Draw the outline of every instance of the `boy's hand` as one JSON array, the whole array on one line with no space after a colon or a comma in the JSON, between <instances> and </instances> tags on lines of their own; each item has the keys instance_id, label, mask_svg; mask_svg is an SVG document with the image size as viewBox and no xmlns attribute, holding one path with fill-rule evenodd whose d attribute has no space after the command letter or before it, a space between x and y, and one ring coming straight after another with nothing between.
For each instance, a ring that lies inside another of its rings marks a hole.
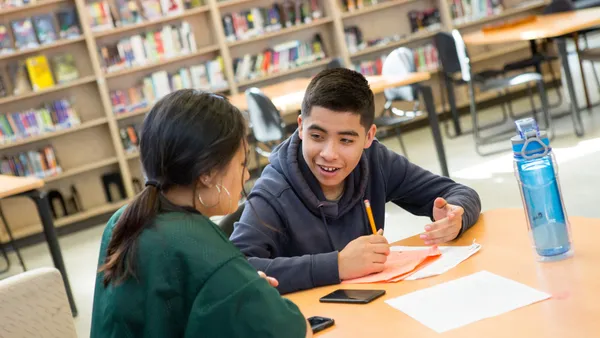
<instances>
[{"instance_id":1,"label":"boy's hand","mask_svg":"<svg viewBox=\"0 0 600 338\"><path fill-rule=\"evenodd\" d=\"M344 280L356 278L382 271L385 263L390 252L388 241L383 235L381 228L376 235L362 236L352 241L339 253L338 266L340 279Z\"/></svg>"},{"instance_id":2,"label":"boy's hand","mask_svg":"<svg viewBox=\"0 0 600 338\"><path fill-rule=\"evenodd\" d=\"M464 213L464 209L459 206L449 204L442 198L438 198L434 201L433 216L435 222L425 226L425 233L421 234L420 238L424 240L426 245L434 245L444 243L452 240L456 238L462 228L462 216Z\"/></svg>"},{"instance_id":3,"label":"boy's hand","mask_svg":"<svg viewBox=\"0 0 600 338\"><path fill-rule=\"evenodd\" d=\"M264 272L260 271L258 271L259 276L263 278L273 287L277 287L279 283L278 284L278 280L272 277L267 276Z\"/></svg>"}]
</instances>

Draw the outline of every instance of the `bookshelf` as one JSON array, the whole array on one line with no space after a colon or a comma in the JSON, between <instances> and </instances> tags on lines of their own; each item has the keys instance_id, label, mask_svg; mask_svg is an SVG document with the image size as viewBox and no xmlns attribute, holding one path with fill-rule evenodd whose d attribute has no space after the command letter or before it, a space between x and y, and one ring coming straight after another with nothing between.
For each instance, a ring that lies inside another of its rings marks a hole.
<instances>
[{"instance_id":1,"label":"bookshelf","mask_svg":"<svg viewBox=\"0 0 600 338\"><path fill-rule=\"evenodd\" d=\"M41 90L0 97L0 114L19 112L38 107L52 100L70 99L81 121L74 126L0 144L0 159L51 145L62 170L58 173L44 178L48 190L59 190L66 198L71 197L71 187L75 186L82 204L80 210L58 217L55 221L57 228L113 212L135 196L134 177L143 183L138 151L125 151L121 132L133 125L139 125L153 103L148 99L145 106L125 108L117 112L114 99L117 92L129 93L129 88L141 86L145 80L164 71L173 76L182 69L191 69L198 66L219 65L223 82L217 86L209 82L210 90L227 95L237 94L249 87L273 84L295 77L313 76L336 57L347 66L378 58L401 46L417 49L430 44L436 32L455 28L467 31L477 29L489 23L538 12L549 1L532 1L521 4L516 0L506 0L504 9L496 14L471 20L455 20L455 6L459 0L409 0L365 1L362 8L348 9L342 0L316 0L319 15L312 15L316 9L310 6L302 21L288 26L283 22L279 28L266 23L263 31L232 36L224 23L226 17L262 8L266 15L275 3L283 5L284 0L202 0L197 6L147 20L100 29L91 28L97 18L90 17L88 7L99 0L38 0L22 7L0 9L0 23L10 30L12 21L73 8L78 18L80 35L61 37L49 43L0 55L0 75L9 64L22 61L32 56L45 55L49 58L66 53L73 54L79 75L77 79ZM164 27L180 27L187 23L196 48L185 53L149 59L142 63L127 59L119 61L128 65L108 72L102 48L111 48L124 41L132 45L132 36L148 37L148 32L163 32ZM267 69L246 77L237 77L236 60L251 54L254 62L267 49L292 43L312 43L318 34L325 55L275 71ZM18 198L0 202L17 239L42 232L34 205L27 200ZM470 51L474 69L528 56L527 43L493 49L483 47ZM112 172L120 173L127 195L121 200L108 202L100 176ZM413 32L408 15L412 11L426 11L432 8L438 9L439 23ZM356 26L362 33L364 40L371 42L398 35L386 43L374 42L358 50L350 50L345 29ZM429 83L434 89L438 110L444 110L440 103L438 67L431 67L433 76ZM120 0L104 0L113 10L116 17L121 16L116 6ZM0 229L0 241L7 241L6 235ZM478 97L478 101L493 99L486 95ZM251 155L250 169L255 166ZM378 105L384 102L377 96Z\"/></svg>"}]
</instances>

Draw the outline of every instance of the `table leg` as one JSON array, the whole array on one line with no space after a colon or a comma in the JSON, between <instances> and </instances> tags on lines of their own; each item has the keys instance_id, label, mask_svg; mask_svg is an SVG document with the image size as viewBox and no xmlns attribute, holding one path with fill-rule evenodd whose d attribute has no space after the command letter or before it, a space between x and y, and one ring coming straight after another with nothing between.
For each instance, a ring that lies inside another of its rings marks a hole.
<instances>
[{"instance_id":1,"label":"table leg","mask_svg":"<svg viewBox=\"0 0 600 338\"><path fill-rule=\"evenodd\" d=\"M452 116L453 124L455 132L455 136L460 136L462 133L458 112L457 110L455 97L454 92L454 86L451 79L449 77L444 75L445 83L447 89L448 99L450 109Z\"/></svg>"},{"instance_id":2,"label":"table leg","mask_svg":"<svg viewBox=\"0 0 600 338\"><path fill-rule=\"evenodd\" d=\"M568 59L568 55L566 43L566 39L562 38L558 38L556 41L561 62L562 66L564 70L568 93L571 103L571 111L574 127L575 132L577 136L582 137L584 133L583 127L579 110L574 86L571 71L569 65Z\"/></svg>"},{"instance_id":3,"label":"table leg","mask_svg":"<svg viewBox=\"0 0 600 338\"><path fill-rule=\"evenodd\" d=\"M581 58L579 44L579 37L578 33L574 33L573 35L573 39L575 44L575 48L578 60L580 72L582 77L582 82L586 101L587 107L587 109L591 109L591 105L587 86L587 82L585 77L585 73L583 69L583 62Z\"/></svg>"},{"instance_id":4,"label":"table leg","mask_svg":"<svg viewBox=\"0 0 600 338\"><path fill-rule=\"evenodd\" d=\"M532 58L536 56L538 53L537 48L537 44L535 40L529 40ZM535 63L535 69L538 74L543 75L540 63Z\"/></svg>"},{"instance_id":5,"label":"table leg","mask_svg":"<svg viewBox=\"0 0 600 338\"><path fill-rule=\"evenodd\" d=\"M45 192L35 190L26 193L35 203L41 220L45 237L48 244L54 265L61 273L70 305L73 316L77 316L78 313L71 289L61 251L56 232L54 226L49 202Z\"/></svg>"},{"instance_id":6,"label":"table leg","mask_svg":"<svg viewBox=\"0 0 600 338\"><path fill-rule=\"evenodd\" d=\"M444 176L449 177L449 172L448 170L446 157L436 111L431 88L429 86L421 85L419 87L426 107L428 119L431 129L434 142L436 149L437 154L442 173Z\"/></svg>"}]
</instances>

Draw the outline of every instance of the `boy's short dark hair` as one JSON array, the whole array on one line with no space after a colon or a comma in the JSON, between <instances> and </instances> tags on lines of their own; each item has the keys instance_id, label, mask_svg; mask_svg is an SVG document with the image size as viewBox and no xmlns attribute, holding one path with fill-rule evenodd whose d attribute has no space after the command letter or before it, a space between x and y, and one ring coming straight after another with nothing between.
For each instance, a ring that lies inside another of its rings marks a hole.
<instances>
[{"instance_id":1,"label":"boy's short dark hair","mask_svg":"<svg viewBox=\"0 0 600 338\"><path fill-rule=\"evenodd\" d=\"M361 74L355 71L344 68L336 68L324 70L317 74L311 81L306 90L301 109L301 113L303 117L310 116L311 110L314 106L319 106L337 112L350 112L359 115L361 124L368 130L374 122L374 96L365 77Z\"/></svg>"}]
</instances>

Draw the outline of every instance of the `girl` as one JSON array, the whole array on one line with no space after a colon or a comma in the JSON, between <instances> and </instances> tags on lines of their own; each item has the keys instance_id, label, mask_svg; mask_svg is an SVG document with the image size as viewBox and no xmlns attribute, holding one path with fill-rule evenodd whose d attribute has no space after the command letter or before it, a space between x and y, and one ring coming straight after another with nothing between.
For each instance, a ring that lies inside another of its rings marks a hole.
<instances>
[{"instance_id":1,"label":"girl","mask_svg":"<svg viewBox=\"0 0 600 338\"><path fill-rule=\"evenodd\" d=\"M249 176L247 168L246 122L240 111L219 95L187 89L171 93L156 103L143 122L140 141L141 162L147 180L145 189L128 205L116 212L108 222L102 240L93 306L91 337L303 337L312 335L312 331L298 308L278 293L269 283L276 284L274 280L261 277L247 262L244 257L208 217L235 212L244 185Z\"/></svg>"}]
</instances>

